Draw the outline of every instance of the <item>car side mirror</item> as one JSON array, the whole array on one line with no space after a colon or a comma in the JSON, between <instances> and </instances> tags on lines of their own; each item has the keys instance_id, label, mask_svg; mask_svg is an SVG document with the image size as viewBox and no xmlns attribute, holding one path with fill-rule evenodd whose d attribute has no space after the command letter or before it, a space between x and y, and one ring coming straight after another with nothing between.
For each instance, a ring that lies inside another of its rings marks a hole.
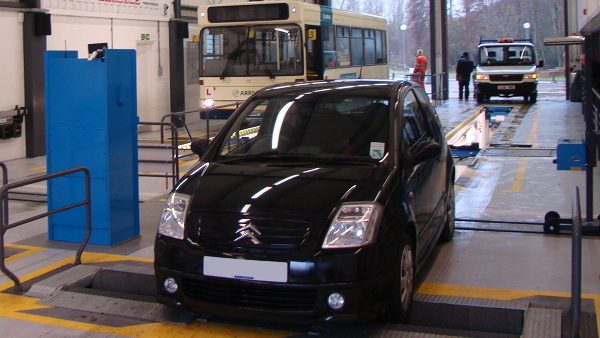
<instances>
[{"instance_id":1,"label":"car side mirror","mask_svg":"<svg viewBox=\"0 0 600 338\"><path fill-rule=\"evenodd\" d=\"M210 143L211 142L207 139L196 139L191 142L190 147L193 153L194 153L201 157L205 154L209 147Z\"/></svg>"},{"instance_id":2,"label":"car side mirror","mask_svg":"<svg viewBox=\"0 0 600 338\"><path fill-rule=\"evenodd\" d=\"M539 68L544 67L544 61L543 60L539 60L538 65Z\"/></svg>"},{"instance_id":3,"label":"car side mirror","mask_svg":"<svg viewBox=\"0 0 600 338\"><path fill-rule=\"evenodd\" d=\"M440 156L442 152L442 148L440 144L436 142L430 141L424 141L415 145L415 149L411 152L413 156L414 165L424 162L428 160L434 159Z\"/></svg>"}]
</instances>

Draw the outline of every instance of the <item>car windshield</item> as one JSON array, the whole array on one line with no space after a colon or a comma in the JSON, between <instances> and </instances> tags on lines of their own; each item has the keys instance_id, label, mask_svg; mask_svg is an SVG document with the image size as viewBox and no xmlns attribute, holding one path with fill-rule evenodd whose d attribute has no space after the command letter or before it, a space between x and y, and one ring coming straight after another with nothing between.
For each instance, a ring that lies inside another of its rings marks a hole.
<instances>
[{"instance_id":1,"label":"car windshield","mask_svg":"<svg viewBox=\"0 0 600 338\"><path fill-rule=\"evenodd\" d=\"M479 63L482 65L504 65L517 64L530 65L535 63L532 45L511 45L501 44L499 45L480 46L479 53Z\"/></svg>"},{"instance_id":2,"label":"car windshield","mask_svg":"<svg viewBox=\"0 0 600 338\"><path fill-rule=\"evenodd\" d=\"M355 93L337 93L333 90L324 90L311 93L278 96L267 98L258 98L250 102L236 119L230 129L226 131L226 136L219 149L218 161L259 160L311 161L376 163L385 158L388 150L389 116L388 100L382 97L360 96Z\"/></svg>"}]
</instances>

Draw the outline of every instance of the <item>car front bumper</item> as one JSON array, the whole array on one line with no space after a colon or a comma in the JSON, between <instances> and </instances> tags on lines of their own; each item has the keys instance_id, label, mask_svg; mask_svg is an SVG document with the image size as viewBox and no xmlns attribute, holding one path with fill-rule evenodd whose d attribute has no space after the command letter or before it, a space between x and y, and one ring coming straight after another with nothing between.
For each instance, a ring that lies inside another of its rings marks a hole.
<instances>
[{"instance_id":1,"label":"car front bumper","mask_svg":"<svg viewBox=\"0 0 600 338\"><path fill-rule=\"evenodd\" d=\"M477 93L489 96L521 96L530 95L537 92L537 82L513 83L498 83L476 82Z\"/></svg>"},{"instance_id":2,"label":"car front bumper","mask_svg":"<svg viewBox=\"0 0 600 338\"><path fill-rule=\"evenodd\" d=\"M355 281L335 282L309 282L310 278L300 283L297 279L285 283L267 282L206 276L201 271L201 257L191 257L185 254L185 248L163 241L157 241L157 249L169 255L158 255L155 261L155 274L157 286L157 300L170 306L191 311L212 315L263 321L310 324L321 323L358 322L370 320L382 314L387 306L390 296L393 269L381 269L379 273L373 274L365 278L359 272ZM347 254L340 257L330 256L323 265L330 272L332 262L340 262L350 271L357 266L347 266L349 261L356 262L356 254ZM328 297L334 293L340 293L344 298L344 306L339 310L333 310L327 304ZM164 279L174 278L178 286L177 291L172 294L167 293L163 287ZM318 268L319 264L315 264L315 268L309 275L327 275ZM315 277L312 279L323 279L323 277ZM181 259L189 261L184 264Z\"/></svg>"}]
</instances>

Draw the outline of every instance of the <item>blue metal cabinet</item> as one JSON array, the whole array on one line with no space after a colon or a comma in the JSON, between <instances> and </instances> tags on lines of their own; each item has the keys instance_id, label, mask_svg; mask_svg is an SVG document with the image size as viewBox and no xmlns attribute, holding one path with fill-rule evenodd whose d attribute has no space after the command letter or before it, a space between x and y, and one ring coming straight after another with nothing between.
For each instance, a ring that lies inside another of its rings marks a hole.
<instances>
[{"instance_id":1,"label":"blue metal cabinet","mask_svg":"<svg viewBox=\"0 0 600 338\"><path fill-rule=\"evenodd\" d=\"M91 181L92 233L89 244L113 245L139 235L139 198L137 160L137 108L135 51L106 49L103 57L91 60L77 58L77 51L46 51L45 58L46 129L47 171L51 173L79 166L86 166L90 171ZM49 216L49 240L81 242L85 233L85 211L84 206ZM48 181L48 209L53 210L84 199L84 175L73 175Z\"/></svg>"},{"instance_id":2,"label":"blue metal cabinet","mask_svg":"<svg viewBox=\"0 0 600 338\"><path fill-rule=\"evenodd\" d=\"M585 170L586 156L585 144L582 138L560 138L557 147L557 170Z\"/></svg>"}]
</instances>

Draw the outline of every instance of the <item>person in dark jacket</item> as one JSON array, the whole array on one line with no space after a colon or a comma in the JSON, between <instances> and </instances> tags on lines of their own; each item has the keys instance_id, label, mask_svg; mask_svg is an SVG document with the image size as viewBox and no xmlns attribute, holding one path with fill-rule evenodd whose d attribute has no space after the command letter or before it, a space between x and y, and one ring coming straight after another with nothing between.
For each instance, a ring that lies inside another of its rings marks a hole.
<instances>
[{"instance_id":1,"label":"person in dark jacket","mask_svg":"<svg viewBox=\"0 0 600 338\"><path fill-rule=\"evenodd\" d=\"M459 100L463 100L463 91L464 93L464 98L468 100L469 96L469 87L471 75L475 67L473 62L469 58L469 54L466 52L464 52L458 61L456 68L456 79L459 84Z\"/></svg>"}]
</instances>

